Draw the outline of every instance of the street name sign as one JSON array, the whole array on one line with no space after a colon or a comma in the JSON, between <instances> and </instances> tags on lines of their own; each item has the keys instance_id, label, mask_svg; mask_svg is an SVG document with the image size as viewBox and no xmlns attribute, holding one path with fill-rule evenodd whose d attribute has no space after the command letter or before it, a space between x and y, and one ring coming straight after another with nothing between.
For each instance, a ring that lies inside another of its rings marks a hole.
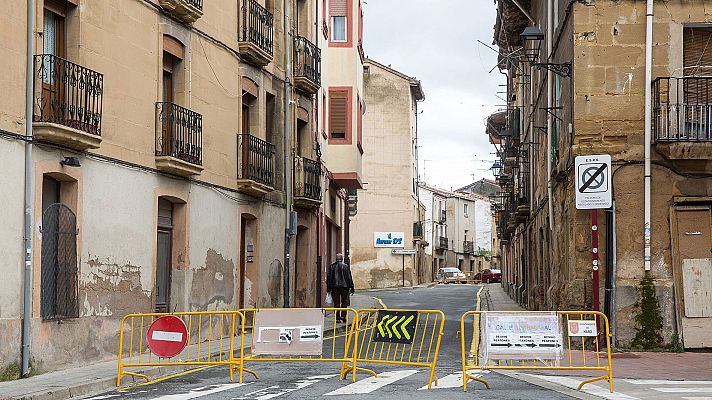
<instances>
[{"instance_id":1,"label":"street name sign","mask_svg":"<svg viewBox=\"0 0 712 400\"><path fill-rule=\"evenodd\" d=\"M611 158L610 155L589 155L587 156L577 156L575 160L576 186L576 209L601 209L610 208L612 204Z\"/></svg>"},{"instance_id":2,"label":"street name sign","mask_svg":"<svg viewBox=\"0 0 712 400\"><path fill-rule=\"evenodd\" d=\"M563 343L560 319L555 313L539 313L521 314L484 312L484 323L481 328L484 342L482 358L493 360L559 360L563 353Z\"/></svg>"},{"instance_id":3,"label":"street name sign","mask_svg":"<svg viewBox=\"0 0 712 400\"><path fill-rule=\"evenodd\" d=\"M278 309L256 310L254 320L254 333L256 338L253 347L252 353L262 355L322 355L324 316L323 309L313 309Z\"/></svg>"},{"instance_id":4,"label":"street name sign","mask_svg":"<svg viewBox=\"0 0 712 400\"><path fill-rule=\"evenodd\" d=\"M147 331L147 343L148 347L152 353L159 357L169 358L178 355L185 347L187 343L187 328L185 323L181 318L171 315L160 317L152 322Z\"/></svg>"},{"instance_id":5,"label":"street name sign","mask_svg":"<svg viewBox=\"0 0 712 400\"><path fill-rule=\"evenodd\" d=\"M417 319L417 311L399 311L379 310L376 321L372 338L372 342L398 343L403 344L411 344L415 335Z\"/></svg>"},{"instance_id":6,"label":"street name sign","mask_svg":"<svg viewBox=\"0 0 712 400\"><path fill-rule=\"evenodd\" d=\"M400 255L415 255L416 253L416 249L395 249L391 250L392 255L393 254Z\"/></svg>"}]
</instances>

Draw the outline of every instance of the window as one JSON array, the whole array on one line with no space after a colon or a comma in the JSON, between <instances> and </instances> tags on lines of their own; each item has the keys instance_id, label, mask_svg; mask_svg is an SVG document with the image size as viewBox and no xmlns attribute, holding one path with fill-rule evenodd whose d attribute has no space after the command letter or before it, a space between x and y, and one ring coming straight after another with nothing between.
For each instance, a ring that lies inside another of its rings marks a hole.
<instances>
[{"instance_id":1,"label":"window","mask_svg":"<svg viewBox=\"0 0 712 400\"><path fill-rule=\"evenodd\" d=\"M330 0L329 10L330 22L330 42L337 46L351 46L352 42L352 9L352 0Z\"/></svg>"},{"instance_id":2,"label":"window","mask_svg":"<svg viewBox=\"0 0 712 400\"><path fill-rule=\"evenodd\" d=\"M552 119L552 136L551 140L552 144L552 165L556 165L558 163L559 155L559 139L561 131L561 77L557 74L555 74L554 87L553 86L554 94L554 115Z\"/></svg>"},{"instance_id":3,"label":"window","mask_svg":"<svg viewBox=\"0 0 712 400\"><path fill-rule=\"evenodd\" d=\"M332 19L331 27L332 25L332 36L331 40L334 42L346 42L346 16L332 16L331 21Z\"/></svg>"},{"instance_id":4,"label":"window","mask_svg":"<svg viewBox=\"0 0 712 400\"><path fill-rule=\"evenodd\" d=\"M468 216L468 204L464 204L464 217L467 218Z\"/></svg>"},{"instance_id":5,"label":"window","mask_svg":"<svg viewBox=\"0 0 712 400\"><path fill-rule=\"evenodd\" d=\"M363 119L363 113L364 111L362 101L357 94L358 109L357 124L357 145L362 155L363 153L362 141Z\"/></svg>"},{"instance_id":6,"label":"window","mask_svg":"<svg viewBox=\"0 0 712 400\"><path fill-rule=\"evenodd\" d=\"M155 290L155 310L158 312L164 312L169 311L170 290L172 259L173 205L169 200L162 198L158 198L157 236L157 248Z\"/></svg>"},{"instance_id":7,"label":"window","mask_svg":"<svg viewBox=\"0 0 712 400\"><path fill-rule=\"evenodd\" d=\"M712 27L706 28L697 28L685 27L683 31L683 56L684 76L708 76L712 75L712 45Z\"/></svg>"},{"instance_id":8,"label":"window","mask_svg":"<svg viewBox=\"0 0 712 400\"><path fill-rule=\"evenodd\" d=\"M329 141L334 140L343 144L351 144L351 87L346 88L333 88L329 89Z\"/></svg>"},{"instance_id":9,"label":"window","mask_svg":"<svg viewBox=\"0 0 712 400\"><path fill-rule=\"evenodd\" d=\"M66 205L61 202L62 192L73 189L64 187L63 183L48 175L44 175L42 183L42 215L41 230L42 236L41 259L41 316L43 320L58 320L79 317L78 292L77 240L76 214Z\"/></svg>"}]
</instances>

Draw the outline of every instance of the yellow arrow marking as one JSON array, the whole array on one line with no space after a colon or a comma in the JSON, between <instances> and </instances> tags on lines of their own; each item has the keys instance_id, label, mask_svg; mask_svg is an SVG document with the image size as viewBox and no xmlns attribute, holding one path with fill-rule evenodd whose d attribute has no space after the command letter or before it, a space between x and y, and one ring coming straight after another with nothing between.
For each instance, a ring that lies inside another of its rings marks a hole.
<instances>
[{"instance_id":1,"label":"yellow arrow marking","mask_svg":"<svg viewBox=\"0 0 712 400\"><path fill-rule=\"evenodd\" d=\"M399 332L398 331L398 326L405 318L405 316L401 316L399 320L393 325L393 331L397 339L401 340L401 336Z\"/></svg>"},{"instance_id":2,"label":"yellow arrow marking","mask_svg":"<svg viewBox=\"0 0 712 400\"><path fill-rule=\"evenodd\" d=\"M389 315L385 315L381 321L377 324L377 327L381 336L381 337L385 337L385 333L383 329L382 324L388 319Z\"/></svg>"},{"instance_id":3,"label":"yellow arrow marking","mask_svg":"<svg viewBox=\"0 0 712 400\"><path fill-rule=\"evenodd\" d=\"M392 322L398 318L397 314L396 316L395 316L387 321L385 325L386 330L388 334L389 339L393 337L392 333L389 327L389 326ZM385 318L384 319L385 321Z\"/></svg>"},{"instance_id":4,"label":"yellow arrow marking","mask_svg":"<svg viewBox=\"0 0 712 400\"><path fill-rule=\"evenodd\" d=\"M406 321L401 324L401 329L404 335L407 340L411 340L411 337L406 328L407 325L413 320L414 316L412 315L406 319Z\"/></svg>"}]
</instances>

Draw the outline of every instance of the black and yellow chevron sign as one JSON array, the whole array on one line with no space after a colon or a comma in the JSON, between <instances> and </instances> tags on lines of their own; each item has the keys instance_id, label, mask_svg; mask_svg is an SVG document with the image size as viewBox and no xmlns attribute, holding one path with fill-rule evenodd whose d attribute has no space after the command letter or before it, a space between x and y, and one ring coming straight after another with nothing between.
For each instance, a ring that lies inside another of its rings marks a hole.
<instances>
[{"instance_id":1,"label":"black and yellow chevron sign","mask_svg":"<svg viewBox=\"0 0 712 400\"><path fill-rule=\"evenodd\" d=\"M417 311L399 311L379 310L372 338L373 342L401 343L408 344L412 343L415 334L417 318Z\"/></svg>"}]
</instances>

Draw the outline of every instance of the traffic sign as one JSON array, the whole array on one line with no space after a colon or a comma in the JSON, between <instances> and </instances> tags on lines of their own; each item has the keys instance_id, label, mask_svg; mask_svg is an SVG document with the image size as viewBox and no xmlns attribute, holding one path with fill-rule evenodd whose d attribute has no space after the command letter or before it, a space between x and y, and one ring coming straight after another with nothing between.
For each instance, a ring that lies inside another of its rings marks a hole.
<instances>
[{"instance_id":1,"label":"traffic sign","mask_svg":"<svg viewBox=\"0 0 712 400\"><path fill-rule=\"evenodd\" d=\"M391 250L392 255L393 254L400 255L415 255L416 253L416 249L395 249Z\"/></svg>"},{"instance_id":2,"label":"traffic sign","mask_svg":"<svg viewBox=\"0 0 712 400\"><path fill-rule=\"evenodd\" d=\"M595 209L610 208L612 204L611 163L611 155L590 155L588 156L577 156L575 160L576 182L576 209Z\"/></svg>"},{"instance_id":3,"label":"traffic sign","mask_svg":"<svg viewBox=\"0 0 712 400\"><path fill-rule=\"evenodd\" d=\"M147 344L151 352L157 356L169 358L177 355L186 347L188 334L186 324L181 318L171 315L160 317L152 322L147 331Z\"/></svg>"},{"instance_id":4,"label":"traffic sign","mask_svg":"<svg viewBox=\"0 0 712 400\"><path fill-rule=\"evenodd\" d=\"M411 344L415 334L418 311L399 311L379 310L373 334L372 342L381 342L392 343Z\"/></svg>"}]
</instances>

